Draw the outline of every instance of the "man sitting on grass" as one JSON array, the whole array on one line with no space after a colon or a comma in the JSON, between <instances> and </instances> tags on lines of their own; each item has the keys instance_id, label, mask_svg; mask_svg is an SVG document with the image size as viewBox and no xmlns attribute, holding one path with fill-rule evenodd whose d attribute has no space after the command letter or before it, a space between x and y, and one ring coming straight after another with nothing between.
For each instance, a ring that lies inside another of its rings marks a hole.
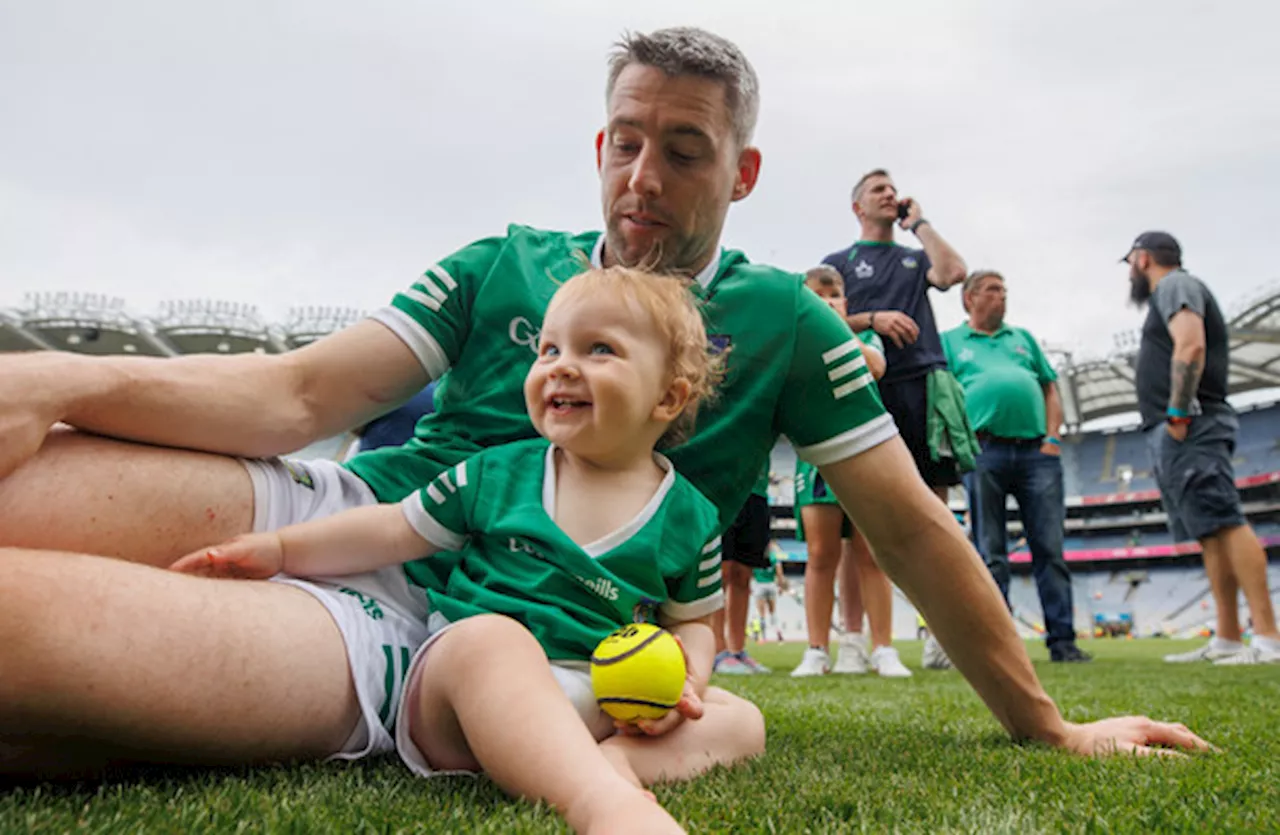
<instances>
[{"instance_id":1,"label":"man sitting on grass","mask_svg":"<svg viewBox=\"0 0 1280 835\"><path fill-rule=\"evenodd\" d=\"M672 29L626 38L613 57L607 90L608 123L596 138L606 232L571 235L517 227L444 258L373 318L289 354L165 359L39 354L6 359L0 375L0 472L14 471L0 482L0 615L0 768L11 773L77 774L117 760L216 764L365 756L390 744L394 711L363 712L353 665L384 682L404 674L398 647L365 659L345 643L328 608L306 590L278 583L213 581L157 569L182 555L247 532L272 530L360 505L397 501L485 447L535 436L521 392L547 304L557 287L590 263L650 266L693 276L712 344L728 349L725 384L690 439L667 453L675 468L715 504L724 527L741 507L779 432L790 437L800 457L813 463L871 545L883 569L921 610L946 651L1010 735L1085 753L1150 750L1153 744L1203 749L1206 743L1181 726L1135 717L1080 724L1066 722L1040 684L995 585L944 505L926 488L881 403L848 325L790 273L754 264L718 245L729 206L753 192L762 155L750 143L759 103L755 72L734 44L696 29ZM366 422L446 373L435 414L423 421L412 444L360 455L346 466L265 458ZM378 603L347 595L357 619ZM86 431L46 434L60 420Z\"/></svg>"}]
</instances>

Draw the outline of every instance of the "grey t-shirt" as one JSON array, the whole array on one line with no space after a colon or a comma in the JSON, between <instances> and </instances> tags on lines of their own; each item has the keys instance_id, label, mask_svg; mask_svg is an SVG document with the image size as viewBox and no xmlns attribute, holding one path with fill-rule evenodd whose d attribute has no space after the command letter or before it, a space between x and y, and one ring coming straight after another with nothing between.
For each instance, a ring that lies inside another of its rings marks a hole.
<instances>
[{"instance_id":1,"label":"grey t-shirt","mask_svg":"<svg viewBox=\"0 0 1280 835\"><path fill-rule=\"evenodd\" d=\"M1136 386L1143 429L1149 428L1165 421L1170 396L1173 341L1168 329L1168 321L1184 308L1203 318L1206 341L1204 368L1196 394L1200 409L1207 411L1230 409L1226 403L1228 358L1228 334L1225 321L1215 299L1203 282L1181 269L1176 269L1167 275L1158 285L1150 300L1148 315L1143 327L1136 369Z\"/></svg>"}]
</instances>

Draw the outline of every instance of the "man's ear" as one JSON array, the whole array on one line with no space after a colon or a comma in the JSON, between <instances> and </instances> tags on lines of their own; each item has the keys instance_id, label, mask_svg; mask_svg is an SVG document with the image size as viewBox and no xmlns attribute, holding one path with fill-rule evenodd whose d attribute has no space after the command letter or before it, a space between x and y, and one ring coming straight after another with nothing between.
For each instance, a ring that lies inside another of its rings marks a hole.
<instances>
[{"instance_id":1,"label":"man's ear","mask_svg":"<svg viewBox=\"0 0 1280 835\"><path fill-rule=\"evenodd\" d=\"M750 195L758 181L762 160L760 150L754 147L749 146L742 149L739 154L736 170L736 177L732 197L735 202Z\"/></svg>"},{"instance_id":2,"label":"man's ear","mask_svg":"<svg viewBox=\"0 0 1280 835\"><path fill-rule=\"evenodd\" d=\"M691 383L686 378L677 377L670 382L662 398L655 407L652 415L654 419L664 422L671 422L678 418L688 404L692 391Z\"/></svg>"}]
</instances>

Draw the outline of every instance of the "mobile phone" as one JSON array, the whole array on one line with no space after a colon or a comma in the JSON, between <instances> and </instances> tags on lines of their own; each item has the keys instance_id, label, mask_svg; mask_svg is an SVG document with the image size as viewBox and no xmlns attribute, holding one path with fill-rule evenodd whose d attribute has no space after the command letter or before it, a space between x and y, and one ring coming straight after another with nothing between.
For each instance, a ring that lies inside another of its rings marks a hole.
<instances>
[{"instance_id":1,"label":"mobile phone","mask_svg":"<svg viewBox=\"0 0 1280 835\"><path fill-rule=\"evenodd\" d=\"M899 203L897 209L897 216L899 220L904 220L908 216L910 209L910 200L905 200L900 202Z\"/></svg>"}]
</instances>

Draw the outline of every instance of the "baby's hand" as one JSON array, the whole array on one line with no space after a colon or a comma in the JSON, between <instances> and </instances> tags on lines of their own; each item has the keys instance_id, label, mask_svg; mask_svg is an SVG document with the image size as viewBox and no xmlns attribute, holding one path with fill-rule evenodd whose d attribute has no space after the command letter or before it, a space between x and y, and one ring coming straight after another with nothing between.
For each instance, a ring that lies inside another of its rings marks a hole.
<instances>
[{"instance_id":1,"label":"baby's hand","mask_svg":"<svg viewBox=\"0 0 1280 835\"><path fill-rule=\"evenodd\" d=\"M631 722L615 721L615 727L622 733L633 736L660 736L673 730L686 719L695 720L700 719L704 713L703 703L697 691L693 678L693 668L683 643L678 635L674 636L685 657L686 667L686 676L681 697L676 706L660 719L642 719Z\"/></svg>"},{"instance_id":2,"label":"baby's hand","mask_svg":"<svg viewBox=\"0 0 1280 835\"><path fill-rule=\"evenodd\" d=\"M283 568L283 552L280 538L273 532L240 536L220 545L196 551L181 558L170 566L171 571L216 578L267 579L281 572Z\"/></svg>"}]
</instances>

